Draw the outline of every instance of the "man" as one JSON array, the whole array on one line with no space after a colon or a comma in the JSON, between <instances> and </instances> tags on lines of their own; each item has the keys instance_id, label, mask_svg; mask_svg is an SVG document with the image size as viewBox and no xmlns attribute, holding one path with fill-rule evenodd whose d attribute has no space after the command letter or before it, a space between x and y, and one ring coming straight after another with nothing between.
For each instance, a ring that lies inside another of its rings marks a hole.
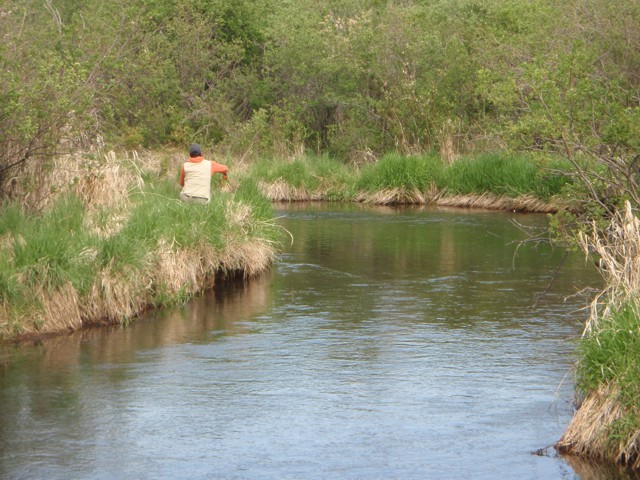
<instances>
[{"instance_id":1,"label":"man","mask_svg":"<svg viewBox=\"0 0 640 480\"><path fill-rule=\"evenodd\" d=\"M227 179L228 166L204 159L199 145L194 143L190 146L189 153L189 159L182 166L179 184L183 187L180 195L180 199L187 202L208 203L211 197L211 178L213 174L219 173L223 175L223 179Z\"/></svg>"}]
</instances>

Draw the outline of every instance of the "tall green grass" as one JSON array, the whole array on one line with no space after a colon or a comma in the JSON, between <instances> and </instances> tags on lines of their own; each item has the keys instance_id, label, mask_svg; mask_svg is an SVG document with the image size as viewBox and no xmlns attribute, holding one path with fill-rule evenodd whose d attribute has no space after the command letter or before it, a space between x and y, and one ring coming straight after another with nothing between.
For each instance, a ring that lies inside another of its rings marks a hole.
<instances>
[{"instance_id":1,"label":"tall green grass","mask_svg":"<svg viewBox=\"0 0 640 480\"><path fill-rule=\"evenodd\" d=\"M305 157L292 161L263 159L252 166L248 179L255 184L261 181L270 184L283 183L292 188L305 189L311 198L315 192L320 197L327 200L352 201L359 192L373 193L396 189L407 191L429 192L434 188L455 195L481 194L490 193L498 196L515 197L530 195L545 200L561 193L571 181L568 172L572 171L569 164L557 158L499 152L485 154L470 158L461 158L446 165L437 154L408 156L396 153L387 154L374 163L366 165L359 169L353 165L347 165L328 157Z\"/></svg>"},{"instance_id":2,"label":"tall green grass","mask_svg":"<svg viewBox=\"0 0 640 480\"><path fill-rule=\"evenodd\" d=\"M625 406L635 409L640 405L640 308L630 304L626 304L613 313L607 318L600 321L597 330L581 339L578 348L580 355L577 371L577 386L582 392L589 393L597 390L600 385L615 382L620 386L620 399Z\"/></svg>"},{"instance_id":3,"label":"tall green grass","mask_svg":"<svg viewBox=\"0 0 640 480\"><path fill-rule=\"evenodd\" d=\"M528 194L534 195L540 198L548 198L559 193L569 180L567 176L562 173L568 171L568 167L558 162L545 166L539 162L533 161L530 157L501 154L487 154L474 158L463 158L456 161L446 168L441 187L446 187L450 192L459 194L482 193L489 192L495 194L515 197Z\"/></svg>"},{"instance_id":4,"label":"tall green grass","mask_svg":"<svg viewBox=\"0 0 640 480\"><path fill-rule=\"evenodd\" d=\"M274 214L272 203L263 195L261 193L256 183L253 179L247 179L238 186L235 192L235 198L239 201L251 205L255 220L263 221L272 219Z\"/></svg>"},{"instance_id":5,"label":"tall green grass","mask_svg":"<svg viewBox=\"0 0 640 480\"><path fill-rule=\"evenodd\" d=\"M426 190L433 184L438 185L442 184L444 166L440 158L434 155L424 156L406 156L393 153L384 156L374 164L364 167L356 184L356 189L372 192L382 190L399 188L411 190L416 189L422 191Z\"/></svg>"},{"instance_id":6,"label":"tall green grass","mask_svg":"<svg viewBox=\"0 0 640 480\"><path fill-rule=\"evenodd\" d=\"M353 193L353 188L357 174L355 169L334 158L324 155L320 156L310 155L292 161L284 160L264 159L255 163L250 170L249 179L256 184L260 181L268 183L282 182L296 189L304 189L311 193L322 192L324 198L331 201L349 201Z\"/></svg>"},{"instance_id":7,"label":"tall green grass","mask_svg":"<svg viewBox=\"0 0 640 480\"><path fill-rule=\"evenodd\" d=\"M84 227L84 205L75 197L70 195L62 198L52 208L42 215L34 216L26 216L15 206L4 207L0 215L0 234L7 235L8 248L1 264L0 287L3 291L0 295L4 298L12 298L24 289L43 288L50 292L69 282L79 291L85 290L90 283L94 273L94 266L84 258L82 253L95 245L93 239ZM17 281L21 286L16 286Z\"/></svg>"},{"instance_id":8,"label":"tall green grass","mask_svg":"<svg viewBox=\"0 0 640 480\"><path fill-rule=\"evenodd\" d=\"M257 180L260 179L269 182L274 182L280 180L284 181L289 185L298 188L302 187L313 188L316 186L316 179L313 178L306 162L302 160L288 161L278 160L276 161L266 161L258 162L252 167L251 177Z\"/></svg>"}]
</instances>

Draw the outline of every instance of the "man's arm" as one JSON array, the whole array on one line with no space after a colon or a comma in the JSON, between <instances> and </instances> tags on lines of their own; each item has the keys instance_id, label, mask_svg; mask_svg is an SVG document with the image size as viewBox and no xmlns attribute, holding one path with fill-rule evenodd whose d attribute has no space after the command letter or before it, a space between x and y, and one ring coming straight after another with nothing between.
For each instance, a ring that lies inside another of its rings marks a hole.
<instances>
[{"instance_id":1,"label":"man's arm","mask_svg":"<svg viewBox=\"0 0 640 480\"><path fill-rule=\"evenodd\" d=\"M227 166L211 161L211 171L212 175L216 173L221 173L225 179L227 178L228 168Z\"/></svg>"}]
</instances>

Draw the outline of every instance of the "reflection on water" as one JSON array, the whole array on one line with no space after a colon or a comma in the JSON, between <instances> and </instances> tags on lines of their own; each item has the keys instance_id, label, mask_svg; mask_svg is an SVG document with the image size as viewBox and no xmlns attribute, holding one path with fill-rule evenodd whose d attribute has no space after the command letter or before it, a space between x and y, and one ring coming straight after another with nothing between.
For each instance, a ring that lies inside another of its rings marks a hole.
<instances>
[{"instance_id":1,"label":"reflection on water","mask_svg":"<svg viewBox=\"0 0 640 480\"><path fill-rule=\"evenodd\" d=\"M537 296L546 289L563 254L543 246L516 248L522 233L511 220L544 227L546 217L486 212L306 205L282 207L280 220L295 238L271 273L245 284L229 284L180 307L152 313L127 328L97 329L23 346L6 346L0 353L0 478L471 478L626 478L617 473L595 470L548 455L540 457L530 453L558 440L571 415L572 339L580 334L586 298L574 295L585 287L599 285L598 273L580 257L570 257L537 309L532 308Z\"/></svg>"},{"instance_id":2,"label":"reflection on water","mask_svg":"<svg viewBox=\"0 0 640 480\"><path fill-rule=\"evenodd\" d=\"M573 457L566 457L567 461L577 475L582 480L604 480L609 479L640 480L640 472L636 472L625 469L615 465L604 465L584 459Z\"/></svg>"}]
</instances>

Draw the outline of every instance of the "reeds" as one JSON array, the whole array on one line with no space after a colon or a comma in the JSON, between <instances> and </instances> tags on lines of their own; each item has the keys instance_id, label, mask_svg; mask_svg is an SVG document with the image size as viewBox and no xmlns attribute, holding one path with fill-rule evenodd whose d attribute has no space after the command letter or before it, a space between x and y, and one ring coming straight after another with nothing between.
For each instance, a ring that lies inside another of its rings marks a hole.
<instances>
[{"instance_id":1,"label":"reeds","mask_svg":"<svg viewBox=\"0 0 640 480\"><path fill-rule=\"evenodd\" d=\"M635 302L640 296L640 221L633 211L630 203L626 202L624 210L616 213L605 230L599 229L594 221L589 234L580 231L578 238L580 245L584 251L597 257L601 273L604 277L606 288L592 301L590 318L586 326L586 333L595 329L599 319L608 317L611 311L629 302Z\"/></svg>"}]
</instances>

